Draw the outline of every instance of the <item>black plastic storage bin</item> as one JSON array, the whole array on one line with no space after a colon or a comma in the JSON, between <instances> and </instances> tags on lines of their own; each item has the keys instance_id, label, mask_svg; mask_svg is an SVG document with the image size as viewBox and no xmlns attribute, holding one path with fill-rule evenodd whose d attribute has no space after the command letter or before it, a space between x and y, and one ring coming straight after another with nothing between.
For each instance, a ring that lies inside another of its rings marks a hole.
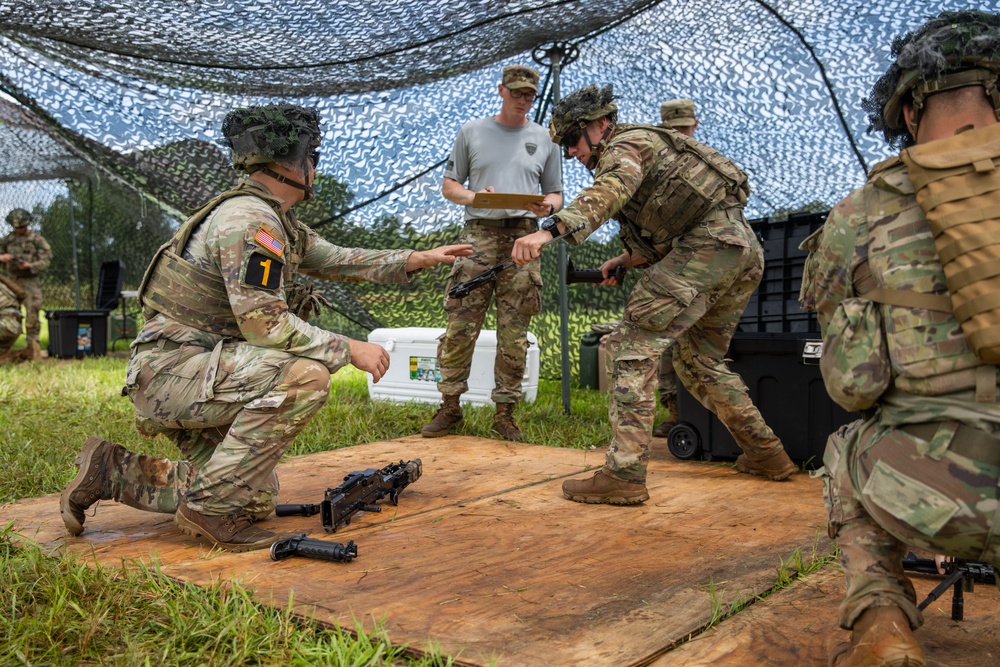
<instances>
[{"instance_id":1,"label":"black plastic storage bin","mask_svg":"<svg viewBox=\"0 0 1000 667\"><path fill-rule=\"evenodd\" d=\"M105 356L107 351L109 311L99 310L78 311L64 310L56 311L46 311L49 335L48 355L52 357L65 358L81 358L85 356Z\"/></svg>"},{"instance_id":2,"label":"black plastic storage bin","mask_svg":"<svg viewBox=\"0 0 1000 667\"><path fill-rule=\"evenodd\" d=\"M740 375L748 386L750 396L766 422L781 440L790 458L797 463L808 463L811 468L820 467L827 437L840 426L858 418L857 413L849 413L832 401L827 394L818 365L820 346L819 336L809 339L796 334L750 334L738 332L731 343L728 355L730 369ZM682 387L678 386L680 421L668 434L668 447L673 455L681 459L734 459L742 452L721 422Z\"/></svg>"}]
</instances>

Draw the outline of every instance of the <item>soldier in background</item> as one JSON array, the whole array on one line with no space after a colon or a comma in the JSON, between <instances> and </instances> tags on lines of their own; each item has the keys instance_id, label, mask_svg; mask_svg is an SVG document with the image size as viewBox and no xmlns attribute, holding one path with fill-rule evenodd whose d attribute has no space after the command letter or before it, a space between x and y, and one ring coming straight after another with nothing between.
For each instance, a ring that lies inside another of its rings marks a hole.
<instances>
[{"instance_id":1,"label":"soldier in background","mask_svg":"<svg viewBox=\"0 0 1000 667\"><path fill-rule=\"evenodd\" d=\"M829 533L838 542L848 591L838 613L841 627L852 630L851 643L839 646L831 657L830 665L925 665L924 655L912 632L924 622L901 562L909 548L1000 565L998 485L1000 478L1000 419L996 366L982 362L954 313L945 275L923 204L934 210L913 179L912 152L935 152L938 161L967 182L948 189L953 219L965 219L984 232L1000 225L996 211L1000 201L1000 93L1000 16L977 11L945 12L892 43L894 62L874 86L864 105L872 129L880 131L891 147L908 149L872 168L866 184L836 204L824 226L802 244L810 252L805 266L800 297L802 308L816 311L825 339L821 367L828 393L847 410L862 410L863 417L829 436L822 469ZM974 189L971 208L961 208L962 189Z\"/></svg>"},{"instance_id":2,"label":"soldier in background","mask_svg":"<svg viewBox=\"0 0 1000 667\"><path fill-rule=\"evenodd\" d=\"M619 125L611 87L587 86L568 95L553 108L550 137L594 173L594 183L538 231L515 242L512 258L519 266L538 259L544 242L583 223L584 228L567 238L578 245L610 218L618 220L625 253L601 265L606 284L616 284L612 274L618 266L648 265L625 305L623 322L611 336L608 351L613 359L609 414L614 434L603 468L587 479L563 483L563 495L572 501L629 505L649 499L645 484L655 409L655 378L663 350L675 344L675 367L686 389L721 420L744 452L737 460L737 470L782 481L797 469L752 402L742 378L728 370L724 357L744 309L763 275L763 250L742 214L749 188L744 173L720 153L676 131L644 125Z\"/></svg>"},{"instance_id":3,"label":"soldier in background","mask_svg":"<svg viewBox=\"0 0 1000 667\"><path fill-rule=\"evenodd\" d=\"M349 363L379 380L388 369L389 357L383 346L351 339L313 326L289 310L286 298L297 272L322 279L403 283L421 270L472 253L471 245L450 245L426 251L341 248L325 241L296 218L291 206L311 197L321 137L317 111L286 103L237 109L227 114L222 130L236 169L249 175L194 213L155 254L138 292L147 322L132 345L124 390L133 402L138 430L145 436L164 434L174 441L185 460L171 461L133 453L119 445L91 436L77 458L78 474L62 491L59 510L70 535L82 533L86 509L100 499L112 499L144 510L174 514L175 523L185 533L206 538L218 547L237 552L266 547L284 537L254 524L272 512L279 493L275 467L285 451L328 398L331 374Z\"/></svg>"},{"instance_id":4,"label":"soldier in background","mask_svg":"<svg viewBox=\"0 0 1000 667\"><path fill-rule=\"evenodd\" d=\"M670 431L680 420L677 392L677 376L673 366L673 348L664 351L660 359L658 379L658 392L661 403L670 413L668 419L657 425L653 431L653 437L667 437ZM699 124L695 114L695 103L692 99L682 98L663 102L660 107L661 126L678 131L691 138Z\"/></svg>"},{"instance_id":5,"label":"soldier in background","mask_svg":"<svg viewBox=\"0 0 1000 667\"><path fill-rule=\"evenodd\" d=\"M41 359L41 350L39 342L41 327L39 316L42 303L42 297L39 275L48 268L52 256L51 247L41 235L28 229L33 217L28 211L18 208L8 212L6 220L13 228L13 232L0 239L0 263L4 263L8 274L25 293L24 303L26 312L25 328L27 345L21 358L31 361Z\"/></svg>"},{"instance_id":6,"label":"soldier in background","mask_svg":"<svg viewBox=\"0 0 1000 667\"><path fill-rule=\"evenodd\" d=\"M538 92L539 72L522 65L505 66L497 91L502 103L498 114L466 123L460 130L444 173L442 193L447 200L465 206L465 226L460 240L475 247L475 256L455 262L445 293L455 284L473 278L509 255L514 241L538 229L537 220L560 209L562 184L557 146L552 145L544 128L526 118ZM495 299L497 318L497 346L494 368L495 387L490 397L497 406L492 428L506 440L518 441L522 437L512 414L520 399L528 346L527 333L531 317L540 311L542 282L539 262L500 273L494 284L475 290L462 299L445 298L448 326L439 343L437 359L441 378L437 385L443 399L440 409L420 433L425 437L444 437L463 417L459 398L467 390L473 354L491 299ZM472 206L476 192L499 192L537 194L540 190L545 199L525 210L480 209Z\"/></svg>"},{"instance_id":7,"label":"soldier in background","mask_svg":"<svg viewBox=\"0 0 1000 667\"><path fill-rule=\"evenodd\" d=\"M22 333L22 320L21 305L25 297L25 292L12 280L0 274L0 364L10 361L13 356L9 351L12 345Z\"/></svg>"}]
</instances>

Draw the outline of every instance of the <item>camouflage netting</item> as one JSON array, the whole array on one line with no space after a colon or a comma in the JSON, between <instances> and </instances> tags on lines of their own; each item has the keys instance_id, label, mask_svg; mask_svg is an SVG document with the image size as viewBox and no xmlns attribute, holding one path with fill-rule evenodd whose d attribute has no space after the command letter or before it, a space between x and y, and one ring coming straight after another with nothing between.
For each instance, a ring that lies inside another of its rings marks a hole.
<instances>
[{"instance_id":1,"label":"camouflage netting","mask_svg":"<svg viewBox=\"0 0 1000 667\"><path fill-rule=\"evenodd\" d=\"M748 217L783 218L789 211L825 209L862 181L867 168L890 153L879 136L869 136L861 101L888 65L891 40L944 9L1000 9L996 1L802 0L612 0L593 2L573 0L397 0L384 2L217 0L178 2L163 0L0 0L0 219L13 207L30 209L57 256L44 282L46 308L91 308L100 262L119 258L126 262L125 290L134 290L151 253L189 211L236 178L220 145L222 117L235 106L281 101L317 107L325 124L317 197L299 208L301 217L335 242L380 247L422 247L454 240L463 212L439 194L444 163L460 123L498 110L496 87L504 64L531 63L543 74L543 94L552 94L551 46L558 43L566 51L558 87L564 94L589 83L613 83L622 122L656 122L661 101L678 96L695 99L700 124L696 136L742 164L751 178ZM405 288L358 285L323 286L336 306L320 320L326 326L362 338L372 326L442 326L443 268L439 267ZM590 324L618 317L627 290L571 286L571 349ZM558 320L555 251L545 255L545 311L531 325L542 343L544 377L558 375ZM620 251L612 229L571 253L576 268L590 268ZM567 202L590 178L579 164L566 162ZM551 102L540 98L535 109L545 125Z\"/></svg>"}]
</instances>

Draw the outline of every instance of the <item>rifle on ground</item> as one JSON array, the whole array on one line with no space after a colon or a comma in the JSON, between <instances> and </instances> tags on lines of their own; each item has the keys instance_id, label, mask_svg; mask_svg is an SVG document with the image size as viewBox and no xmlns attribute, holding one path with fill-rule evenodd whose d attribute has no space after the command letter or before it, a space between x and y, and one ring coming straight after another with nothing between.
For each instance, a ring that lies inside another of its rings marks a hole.
<instances>
[{"instance_id":1,"label":"rifle on ground","mask_svg":"<svg viewBox=\"0 0 1000 667\"><path fill-rule=\"evenodd\" d=\"M388 496L391 503L397 505L400 492L422 475L422 464L420 459L415 459L408 462L401 461L397 464L390 464L380 470L372 469L352 472L345 476L343 483L336 487L328 488L322 502L318 504L278 504L275 509L276 516L312 516L320 512L324 529L328 532L334 532L342 525L349 525L354 514L360 511L381 512L382 508L374 503Z\"/></svg>"},{"instance_id":2,"label":"rifle on ground","mask_svg":"<svg viewBox=\"0 0 1000 667\"><path fill-rule=\"evenodd\" d=\"M349 562L357 556L357 547L353 541L349 541L346 545L336 542L330 542L309 538L304 533L298 536L284 539L272 544L270 548L270 558L276 561L295 555L336 562Z\"/></svg>"},{"instance_id":3,"label":"rifle on ground","mask_svg":"<svg viewBox=\"0 0 1000 667\"><path fill-rule=\"evenodd\" d=\"M475 289L494 281L501 272L512 267L515 263L512 258L508 258L496 264L477 276L454 285L448 290L448 297L454 299L460 299L465 297ZM582 223L576 227L554 237L550 240L541 245L542 248L573 234L586 226Z\"/></svg>"},{"instance_id":4,"label":"rifle on ground","mask_svg":"<svg viewBox=\"0 0 1000 667\"><path fill-rule=\"evenodd\" d=\"M929 593L926 599L918 605L918 610L923 610L937 599L950 587L954 588L952 603L952 619L958 621L964 619L964 591L973 592L975 583L996 584L994 567L982 562L959 559L944 564L947 573L945 579ZM904 569L924 574L939 575L934 559L919 558L912 551L901 561Z\"/></svg>"},{"instance_id":5,"label":"rifle on ground","mask_svg":"<svg viewBox=\"0 0 1000 667\"><path fill-rule=\"evenodd\" d=\"M601 283L605 279L600 269L575 269L570 258L567 262L566 284L585 283ZM622 284L626 269L624 265L620 265L608 276L616 278L618 287Z\"/></svg>"}]
</instances>

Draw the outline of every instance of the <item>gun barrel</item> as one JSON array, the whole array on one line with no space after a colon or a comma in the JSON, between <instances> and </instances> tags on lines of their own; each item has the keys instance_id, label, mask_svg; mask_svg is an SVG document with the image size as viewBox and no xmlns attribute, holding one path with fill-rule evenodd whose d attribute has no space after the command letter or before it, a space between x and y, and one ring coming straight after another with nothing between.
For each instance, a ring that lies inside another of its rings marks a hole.
<instances>
[{"instance_id":1,"label":"gun barrel","mask_svg":"<svg viewBox=\"0 0 1000 667\"><path fill-rule=\"evenodd\" d=\"M280 517L291 516L312 516L320 512L320 506L317 504L278 504L275 508L275 515Z\"/></svg>"}]
</instances>

